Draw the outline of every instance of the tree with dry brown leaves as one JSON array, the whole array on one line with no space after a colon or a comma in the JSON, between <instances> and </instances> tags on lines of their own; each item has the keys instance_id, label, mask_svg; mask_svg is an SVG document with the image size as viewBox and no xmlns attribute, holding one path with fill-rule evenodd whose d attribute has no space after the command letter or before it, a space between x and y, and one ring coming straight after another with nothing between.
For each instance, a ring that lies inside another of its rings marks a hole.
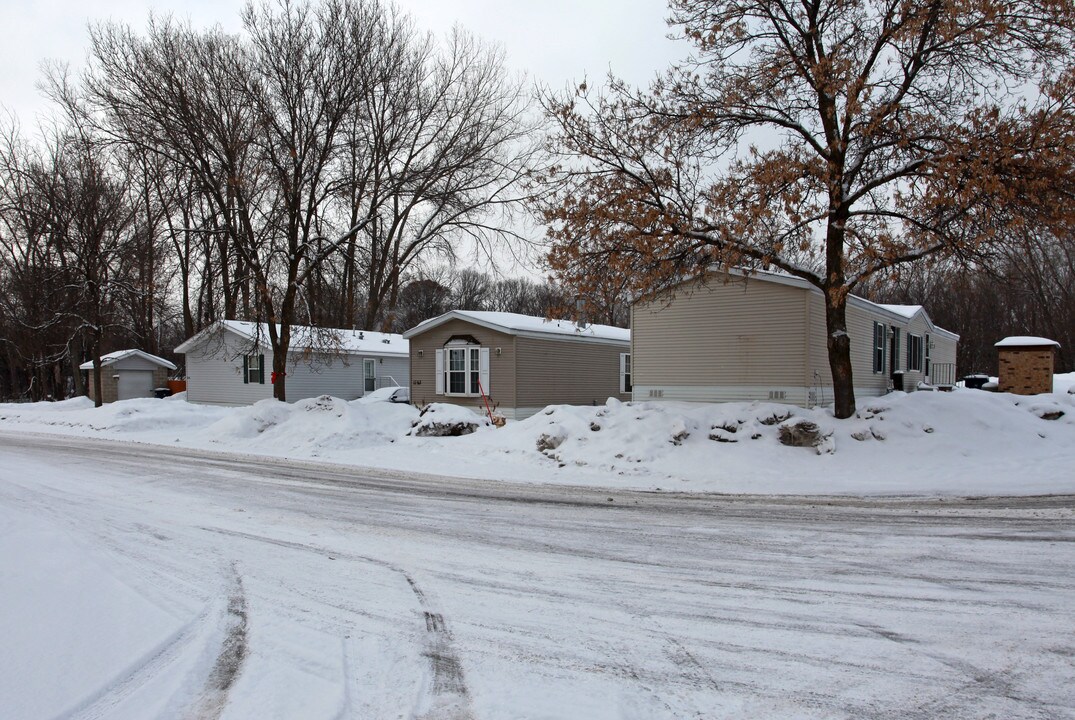
<instances>
[{"instance_id":1,"label":"tree with dry brown leaves","mask_svg":"<svg viewBox=\"0 0 1075 720\"><path fill-rule=\"evenodd\" d=\"M551 240L550 265L564 284L585 293L612 278L626 278L635 294L660 291L716 267L770 267L806 280L824 293L828 352L838 418L854 415L855 401L846 313L848 295L873 275L930 256L969 254L1024 227L1030 219L1063 235L1071 232L1075 103L1075 6L1067 0L672 0L670 22L695 49L690 59L666 71L647 91L613 80L598 94L582 86L570 96L546 94L545 105L557 128L552 143L563 160L550 174L553 198L544 208Z\"/></svg>"}]
</instances>

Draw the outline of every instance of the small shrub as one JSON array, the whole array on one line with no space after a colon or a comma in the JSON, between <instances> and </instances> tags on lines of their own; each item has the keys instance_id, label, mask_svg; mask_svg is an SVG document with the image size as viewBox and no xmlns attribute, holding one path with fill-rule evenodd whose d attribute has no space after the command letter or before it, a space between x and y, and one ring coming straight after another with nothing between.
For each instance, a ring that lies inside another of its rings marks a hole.
<instances>
[{"instance_id":1,"label":"small shrub","mask_svg":"<svg viewBox=\"0 0 1075 720\"><path fill-rule=\"evenodd\" d=\"M776 425L785 421L792 417L793 413L789 411L781 413L774 412L772 415L759 419L759 421L762 425L769 426Z\"/></svg>"}]
</instances>

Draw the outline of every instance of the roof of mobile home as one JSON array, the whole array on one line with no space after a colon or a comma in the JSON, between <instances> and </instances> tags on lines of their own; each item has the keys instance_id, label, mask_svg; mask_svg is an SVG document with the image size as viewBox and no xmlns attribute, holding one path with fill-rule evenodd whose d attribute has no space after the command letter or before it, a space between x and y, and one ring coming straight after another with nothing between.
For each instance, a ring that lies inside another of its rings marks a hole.
<instances>
[{"instance_id":1,"label":"roof of mobile home","mask_svg":"<svg viewBox=\"0 0 1075 720\"><path fill-rule=\"evenodd\" d=\"M403 333L403 338L409 338L454 319L470 322L483 327L513 335L549 337L568 339L590 340L601 342L630 343L630 330L606 325L588 324L581 325L569 320L550 320L545 318L514 313L500 312L454 310L425 321Z\"/></svg>"},{"instance_id":2,"label":"roof of mobile home","mask_svg":"<svg viewBox=\"0 0 1075 720\"><path fill-rule=\"evenodd\" d=\"M312 350L334 352L338 350L347 354L362 355L405 356L409 355L409 342L399 334L347 329L313 328L306 326L292 325L290 349L294 351ZM203 338L219 329L223 329L247 341L258 341L260 345L268 346L268 324L233 320L222 320L209 326L177 347L176 352L185 353L197 346Z\"/></svg>"}]
</instances>

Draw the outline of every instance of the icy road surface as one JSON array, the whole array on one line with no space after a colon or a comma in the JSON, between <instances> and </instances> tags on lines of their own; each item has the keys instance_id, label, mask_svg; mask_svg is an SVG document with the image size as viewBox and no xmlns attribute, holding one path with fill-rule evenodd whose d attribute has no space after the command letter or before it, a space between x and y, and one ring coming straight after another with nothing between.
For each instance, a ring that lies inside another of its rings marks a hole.
<instances>
[{"instance_id":1,"label":"icy road surface","mask_svg":"<svg viewBox=\"0 0 1075 720\"><path fill-rule=\"evenodd\" d=\"M353 469L85 439L6 434L0 445L0 718L638 718L1075 718L1075 500L1071 497L932 501L680 496L462 481L396 474L365 475Z\"/></svg>"}]
</instances>

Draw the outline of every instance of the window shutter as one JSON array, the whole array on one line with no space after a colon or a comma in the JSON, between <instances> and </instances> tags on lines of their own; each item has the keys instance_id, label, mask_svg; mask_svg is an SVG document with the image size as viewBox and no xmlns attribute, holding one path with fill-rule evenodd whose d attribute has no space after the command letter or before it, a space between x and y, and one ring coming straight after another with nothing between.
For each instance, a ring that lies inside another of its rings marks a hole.
<instances>
[{"instance_id":1,"label":"window shutter","mask_svg":"<svg viewBox=\"0 0 1075 720\"><path fill-rule=\"evenodd\" d=\"M437 349L435 352L435 393L438 395L444 395L444 349Z\"/></svg>"},{"instance_id":2,"label":"window shutter","mask_svg":"<svg viewBox=\"0 0 1075 720\"><path fill-rule=\"evenodd\" d=\"M259 384L265 384L265 358L264 354L259 354Z\"/></svg>"},{"instance_id":3,"label":"window shutter","mask_svg":"<svg viewBox=\"0 0 1075 720\"><path fill-rule=\"evenodd\" d=\"M490 377L490 349L483 346L480 350L479 379L482 389L487 396L491 396Z\"/></svg>"},{"instance_id":4,"label":"window shutter","mask_svg":"<svg viewBox=\"0 0 1075 720\"><path fill-rule=\"evenodd\" d=\"M249 356L243 354L243 381L246 385L249 381Z\"/></svg>"},{"instance_id":5,"label":"window shutter","mask_svg":"<svg viewBox=\"0 0 1075 720\"><path fill-rule=\"evenodd\" d=\"M619 356L619 391L621 394L626 393L626 360L627 354L622 352Z\"/></svg>"},{"instance_id":6,"label":"window shutter","mask_svg":"<svg viewBox=\"0 0 1075 720\"><path fill-rule=\"evenodd\" d=\"M901 355L900 351L901 347L901 329L893 327L892 367L891 368L892 372L896 372L900 370L899 362Z\"/></svg>"}]
</instances>

